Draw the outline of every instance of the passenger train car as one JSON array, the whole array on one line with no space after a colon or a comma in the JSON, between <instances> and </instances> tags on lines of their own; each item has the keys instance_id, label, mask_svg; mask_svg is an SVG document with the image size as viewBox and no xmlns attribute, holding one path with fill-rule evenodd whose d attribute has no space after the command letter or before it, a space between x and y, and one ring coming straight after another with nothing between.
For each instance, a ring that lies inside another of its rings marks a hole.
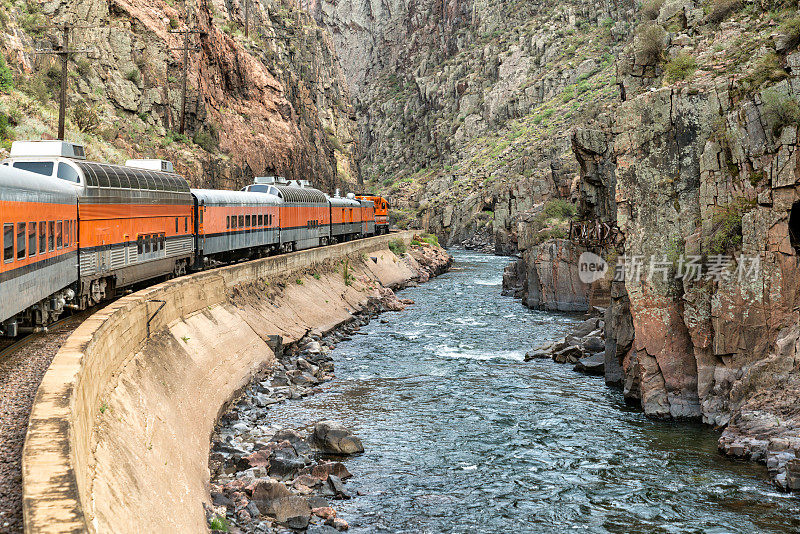
<instances>
[{"instance_id":1,"label":"passenger train car","mask_svg":"<svg viewBox=\"0 0 800 534\"><path fill-rule=\"evenodd\" d=\"M67 309L83 309L111 297L120 290L148 280L181 275L189 270L206 268L212 261L230 261L325 245L372 235L383 230L382 222L376 227L376 217L386 202L380 197L328 196L305 181L290 181L280 178L260 178L242 191L191 189L186 179L174 172L171 162L159 160L130 160L123 166L86 161L83 146L59 141L13 142L10 157L0 164L0 223L3 227L3 260L0 266L0 334L9 336L48 325Z\"/></svg>"}]
</instances>

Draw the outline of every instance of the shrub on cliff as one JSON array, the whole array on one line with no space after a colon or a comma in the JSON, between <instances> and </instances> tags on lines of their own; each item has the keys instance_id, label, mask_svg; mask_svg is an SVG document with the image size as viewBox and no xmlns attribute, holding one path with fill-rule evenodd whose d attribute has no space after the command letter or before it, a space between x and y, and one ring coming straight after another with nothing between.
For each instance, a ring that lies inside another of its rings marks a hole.
<instances>
[{"instance_id":1,"label":"shrub on cliff","mask_svg":"<svg viewBox=\"0 0 800 534\"><path fill-rule=\"evenodd\" d=\"M763 100L763 113L768 125L771 125L773 136L778 137L786 126L793 126L797 127L800 123L800 103L794 98L787 94L772 90L773 91L764 91L762 98Z\"/></svg>"},{"instance_id":2,"label":"shrub on cliff","mask_svg":"<svg viewBox=\"0 0 800 534\"><path fill-rule=\"evenodd\" d=\"M786 78L787 74L783 67L781 58L773 52L763 56L757 61L752 69L741 81L741 88L747 93L752 94L759 90L765 83L769 82L774 83Z\"/></svg>"},{"instance_id":3,"label":"shrub on cliff","mask_svg":"<svg viewBox=\"0 0 800 534\"><path fill-rule=\"evenodd\" d=\"M692 55L681 53L667 63L665 67L666 78L668 82L673 83L691 78L697 68L697 64L695 59Z\"/></svg>"},{"instance_id":4,"label":"shrub on cliff","mask_svg":"<svg viewBox=\"0 0 800 534\"><path fill-rule=\"evenodd\" d=\"M727 19L731 15L742 8L742 0L710 0L706 6L706 20L711 23L719 23Z\"/></svg>"},{"instance_id":5,"label":"shrub on cliff","mask_svg":"<svg viewBox=\"0 0 800 534\"><path fill-rule=\"evenodd\" d=\"M784 44L784 50L791 50L800 45L800 16L796 16L785 21L780 27L780 32L786 36L786 41Z\"/></svg>"},{"instance_id":6,"label":"shrub on cliff","mask_svg":"<svg viewBox=\"0 0 800 534\"><path fill-rule=\"evenodd\" d=\"M744 215L755 207L755 202L744 198L737 198L726 206L720 207L717 212L713 215L710 235L705 240L705 249L709 255L717 255L740 250L743 238L742 219Z\"/></svg>"},{"instance_id":7,"label":"shrub on cliff","mask_svg":"<svg viewBox=\"0 0 800 534\"><path fill-rule=\"evenodd\" d=\"M664 3L664 0L647 0L641 4L640 11L641 19L651 21L658 18L660 11Z\"/></svg>"},{"instance_id":8,"label":"shrub on cliff","mask_svg":"<svg viewBox=\"0 0 800 534\"><path fill-rule=\"evenodd\" d=\"M653 23L639 25L637 29L634 38L634 52L635 62L640 65L657 65L662 61L664 53L665 45L666 32L660 25Z\"/></svg>"},{"instance_id":9,"label":"shrub on cliff","mask_svg":"<svg viewBox=\"0 0 800 534\"><path fill-rule=\"evenodd\" d=\"M393 253L397 256L400 256L406 252L406 246L402 240L394 240L389 242L388 247L392 253Z\"/></svg>"},{"instance_id":10,"label":"shrub on cliff","mask_svg":"<svg viewBox=\"0 0 800 534\"><path fill-rule=\"evenodd\" d=\"M8 66L2 54L0 54L0 93L8 93L13 87L13 74L11 70Z\"/></svg>"}]
</instances>

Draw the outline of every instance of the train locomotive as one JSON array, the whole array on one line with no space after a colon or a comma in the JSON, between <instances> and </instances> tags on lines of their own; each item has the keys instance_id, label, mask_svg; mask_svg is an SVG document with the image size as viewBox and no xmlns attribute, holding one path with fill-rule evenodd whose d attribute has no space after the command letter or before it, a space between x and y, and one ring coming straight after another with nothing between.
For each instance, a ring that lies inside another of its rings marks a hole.
<instances>
[{"instance_id":1,"label":"train locomotive","mask_svg":"<svg viewBox=\"0 0 800 534\"><path fill-rule=\"evenodd\" d=\"M124 166L86 161L83 146L61 141L13 142L10 155L0 166L0 223L3 229L3 257L0 266L0 335L12 336L41 329L68 310L82 310L140 284L214 266L218 262L229 262L337 243L389 231L379 214L388 203L382 197L329 196L304 181L290 181L277 177L262 177L240 191L191 189L186 179L174 172L171 162L159 160L129 160Z\"/></svg>"}]
</instances>

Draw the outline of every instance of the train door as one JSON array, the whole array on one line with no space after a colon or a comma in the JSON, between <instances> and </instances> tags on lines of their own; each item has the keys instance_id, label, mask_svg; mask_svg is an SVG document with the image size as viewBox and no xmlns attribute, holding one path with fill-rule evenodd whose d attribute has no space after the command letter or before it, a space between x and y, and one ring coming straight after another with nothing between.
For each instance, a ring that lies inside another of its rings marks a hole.
<instances>
[{"instance_id":1,"label":"train door","mask_svg":"<svg viewBox=\"0 0 800 534\"><path fill-rule=\"evenodd\" d=\"M98 229L98 240L97 263L99 272L104 272L110 270L111 256L111 232L109 228Z\"/></svg>"},{"instance_id":2,"label":"train door","mask_svg":"<svg viewBox=\"0 0 800 534\"><path fill-rule=\"evenodd\" d=\"M204 224L204 218L205 206L204 201L201 201L199 205L197 210L196 225L197 242L197 246L198 250L204 250L205 239Z\"/></svg>"}]
</instances>

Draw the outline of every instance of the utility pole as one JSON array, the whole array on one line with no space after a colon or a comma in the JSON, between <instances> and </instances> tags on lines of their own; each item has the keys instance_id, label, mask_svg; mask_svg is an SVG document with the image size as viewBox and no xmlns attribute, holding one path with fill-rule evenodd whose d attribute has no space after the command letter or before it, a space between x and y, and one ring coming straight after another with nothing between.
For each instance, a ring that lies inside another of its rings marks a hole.
<instances>
[{"instance_id":1,"label":"utility pole","mask_svg":"<svg viewBox=\"0 0 800 534\"><path fill-rule=\"evenodd\" d=\"M38 49L33 52L37 54L46 54L59 56L62 62L62 67L60 88L58 130L58 140L64 140L65 136L66 104L67 102L68 77L68 63L71 56L75 54L87 52L89 50L73 50L69 49L70 30L78 28L94 28L97 26L77 26L67 23L65 23L59 26L62 32L62 40L61 45L50 49Z\"/></svg>"},{"instance_id":2,"label":"utility pole","mask_svg":"<svg viewBox=\"0 0 800 534\"><path fill-rule=\"evenodd\" d=\"M181 30L174 30L169 33L174 33L183 34L184 39L183 46L178 48L174 48L170 49L183 52L182 90L182 98L179 133L184 135L185 131L185 119L187 99L188 58L188 54L190 50L199 50L199 47L189 47L189 34L200 34L201 30L191 30L189 27L189 20L190 16L189 9L187 6L185 29Z\"/></svg>"},{"instance_id":3,"label":"utility pole","mask_svg":"<svg viewBox=\"0 0 800 534\"><path fill-rule=\"evenodd\" d=\"M245 21L244 28L244 32L245 38L249 38L249 8L250 0L244 0L244 17Z\"/></svg>"}]
</instances>

